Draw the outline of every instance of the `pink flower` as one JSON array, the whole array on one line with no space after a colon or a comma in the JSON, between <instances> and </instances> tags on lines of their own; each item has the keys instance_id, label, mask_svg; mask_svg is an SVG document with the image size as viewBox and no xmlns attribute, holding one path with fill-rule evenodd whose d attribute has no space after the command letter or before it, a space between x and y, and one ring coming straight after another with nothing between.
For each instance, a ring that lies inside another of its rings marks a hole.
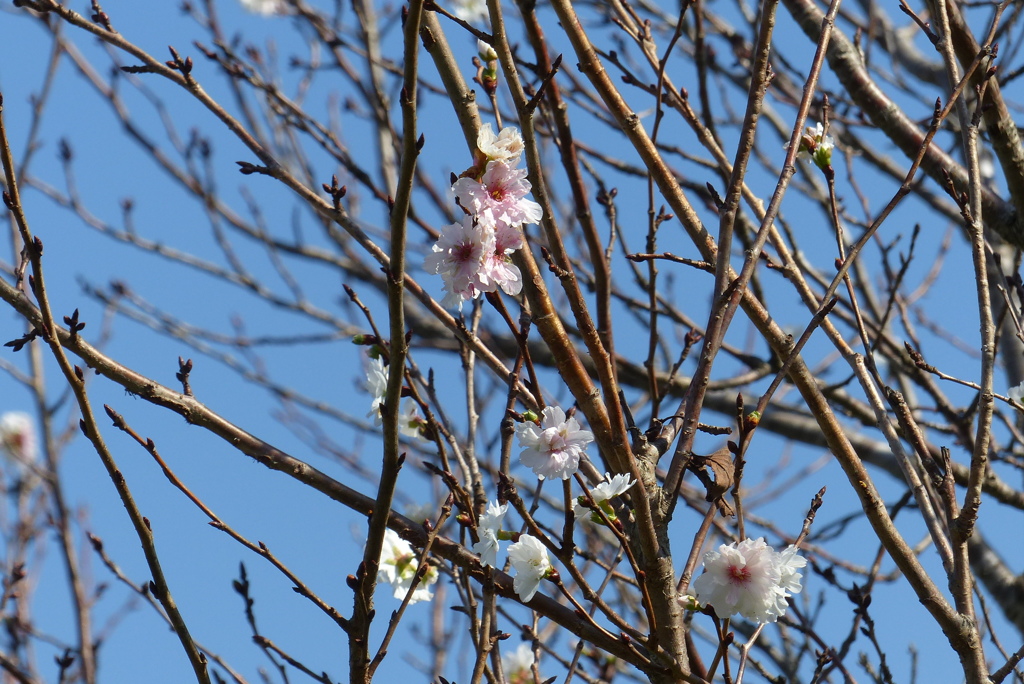
<instances>
[{"instance_id":1,"label":"pink flower","mask_svg":"<svg viewBox=\"0 0 1024 684\"><path fill-rule=\"evenodd\" d=\"M787 597L801 591L800 576L797 569L806 565L806 559L796 555L796 548L791 546L781 553L776 552L761 538L720 546L718 551L710 551L704 555L705 572L692 583L699 603L711 605L719 616L724 618L737 614L760 623L775 622L788 608Z\"/></svg>"},{"instance_id":2,"label":"pink flower","mask_svg":"<svg viewBox=\"0 0 1024 684\"><path fill-rule=\"evenodd\" d=\"M578 470L580 459L589 443L594 440L591 431L582 430L575 418L566 418L564 411L558 407L547 406L543 411L539 428L532 420L519 424L515 428L520 445L526 448L521 452L520 459L522 463L531 469L542 480L548 477L556 477L567 480Z\"/></svg>"},{"instance_id":3,"label":"pink flower","mask_svg":"<svg viewBox=\"0 0 1024 684\"><path fill-rule=\"evenodd\" d=\"M477 221L468 215L460 222L445 227L431 254L426 257L424 267L427 272L441 275L444 281L446 295L442 303L444 306L461 305L463 301L476 298L483 292L495 290L484 261L495 253L495 234L492 226Z\"/></svg>"},{"instance_id":4,"label":"pink flower","mask_svg":"<svg viewBox=\"0 0 1024 684\"><path fill-rule=\"evenodd\" d=\"M479 181L469 177L464 177L457 180L452 189L462 206L472 214L480 216L489 215L494 222L503 222L510 226L516 226L526 223L537 223L543 215L542 209L538 203L524 198L530 193L532 186L526 178L528 172L524 169L518 169L501 161L493 161L488 163L486 171Z\"/></svg>"}]
</instances>

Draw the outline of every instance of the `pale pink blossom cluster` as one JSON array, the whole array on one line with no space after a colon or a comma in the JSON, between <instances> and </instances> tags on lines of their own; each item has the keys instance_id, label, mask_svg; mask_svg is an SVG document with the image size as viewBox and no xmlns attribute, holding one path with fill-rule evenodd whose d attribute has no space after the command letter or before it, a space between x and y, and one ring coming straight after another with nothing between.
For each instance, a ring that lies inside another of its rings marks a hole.
<instances>
[{"instance_id":1,"label":"pale pink blossom cluster","mask_svg":"<svg viewBox=\"0 0 1024 684\"><path fill-rule=\"evenodd\" d=\"M533 188L526 178L527 172L517 167L523 151L523 142L518 130L509 126L496 135L489 124L485 124L478 133L477 146L486 161L455 182L452 189L458 203L466 213L462 220L445 227L424 264L426 272L442 275L446 295L442 303L446 307L457 305L461 308L463 302L500 289L510 295L518 295L522 288L522 278L519 270L511 261L511 255L523 246L522 226L540 221L543 213L539 204L525 197Z\"/></svg>"},{"instance_id":2,"label":"pale pink blossom cluster","mask_svg":"<svg viewBox=\"0 0 1024 684\"><path fill-rule=\"evenodd\" d=\"M798 555L796 547L791 546L778 553L761 538L754 540L749 538L740 542L720 546L717 551L708 551L704 557L704 572L692 584L698 603L712 606L719 617L724 618L737 614L760 623L774 623L788 608L787 597L801 592L801 574L798 570L806 565L806 559ZM684 596L681 600L693 600Z\"/></svg>"}]
</instances>

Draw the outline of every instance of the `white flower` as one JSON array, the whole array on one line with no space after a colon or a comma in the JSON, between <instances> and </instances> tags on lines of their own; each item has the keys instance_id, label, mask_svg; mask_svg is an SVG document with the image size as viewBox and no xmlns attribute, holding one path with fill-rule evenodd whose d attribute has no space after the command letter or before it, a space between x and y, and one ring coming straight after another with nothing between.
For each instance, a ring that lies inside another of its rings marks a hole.
<instances>
[{"instance_id":1,"label":"white flower","mask_svg":"<svg viewBox=\"0 0 1024 684\"><path fill-rule=\"evenodd\" d=\"M478 531L480 541L474 544L473 551L479 555L483 564L493 567L497 567L497 552L499 548L498 534L501 530L503 519L508 509L508 503L500 505L495 503L488 505L485 513L480 516Z\"/></svg>"},{"instance_id":2,"label":"white flower","mask_svg":"<svg viewBox=\"0 0 1024 684\"><path fill-rule=\"evenodd\" d=\"M378 572L378 582L391 584L395 599L403 600L408 593L418 569L417 557L411 545L400 537L392 529L386 529L382 547ZM432 599L433 595L429 587L437 581L438 573L433 567L429 567L410 597L410 605L419 601Z\"/></svg>"},{"instance_id":3,"label":"white flower","mask_svg":"<svg viewBox=\"0 0 1024 684\"><path fill-rule=\"evenodd\" d=\"M389 369L384 364L382 358L371 358L366 371L365 389L372 395L371 407L366 416L374 418L375 424L380 425L382 421L380 412L380 408L384 401L389 377Z\"/></svg>"},{"instance_id":4,"label":"white flower","mask_svg":"<svg viewBox=\"0 0 1024 684\"><path fill-rule=\"evenodd\" d=\"M453 8L455 15L464 21L471 23L477 20L485 21L489 20L489 14L485 0L453 0Z\"/></svg>"},{"instance_id":5,"label":"white flower","mask_svg":"<svg viewBox=\"0 0 1024 684\"><path fill-rule=\"evenodd\" d=\"M1024 382L1016 386L1009 388L1007 392L1008 397L1019 404L1024 404Z\"/></svg>"},{"instance_id":6,"label":"white flower","mask_svg":"<svg viewBox=\"0 0 1024 684\"><path fill-rule=\"evenodd\" d=\"M711 605L718 616L724 618L737 614L761 623L774 622L788 609L787 597L801 590L799 568L806 565L806 560L796 554L796 548L791 546L781 553L776 552L761 538L720 546L718 551L710 551L704 555L705 572L692 583L699 603Z\"/></svg>"},{"instance_id":7,"label":"white flower","mask_svg":"<svg viewBox=\"0 0 1024 684\"><path fill-rule=\"evenodd\" d=\"M287 6L282 0L240 0L243 8L250 12L266 16L277 14L285 14Z\"/></svg>"},{"instance_id":8,"label":"white flower","mask_svg":"<svg viewBox=\"0 0 1024 684\"><path fill-rule=\"evenodd\" d=\"M819 168L824 169L830 165L834 141L832 137L824 134L824 128L822 122L817 122L814 128L807 126L799 144L798 154L804 155L816 164Z\"/></svg>"},{"instance_id":9,"label":"white flower","mask_svg":"<svg viewBox=\"0 0 1024 684\"><path fill-rule=\"evenodd\" d=\"M607 481L602 482L591 489L591 496L596 504L600 505L608 500L621 495L636 484L636 480L631 480L629 474L619 474L612 477L610 473L606 473ZM577 521L587 517L592 513L591 509L585 505L585 496L579 496L574 505L574 513ZM608 505L602 507L606 513L611 513L608 519L614 519L614 514ZM598 519L594 522L598 522L600 518L594 514Z\"/></svg>"},{"instance_id":10,"label":"white flower","mask_svg":"<svg viewBox=\"0 0 1024 684\"><path fill-rule=\"evenodd\" d=\"M38 449L34 420L29 414L22 412L8 412L0 416L0 445L9 457L20 463L27 464L36 460Z\"/></svg>"},{"instance_id":11,"label":"white flower","mask_svg":"<svg viewBox=\"0 0 1024 684\"><path fill-rule=\"evenodd\" d=\"M507 681L513 684L523 682L532 681L531 669L535 661L535 654L529 643L522 642L514 651L502 653L502 669Z\"/></svg>"},{"instance_id":12,"label":"white flower","mask_svg":"<svg viewBox=\"0 0 1024 684\"><path fill-rule=\"evenodd\" d=\"M516 572L513 585L516 593L524 603L530 601L536 593L540 583L552 570L546 549L538 539L527 534L522 534L518 542L511 545L508 550L509 559Z\"/></svg>"},{"instance_id":13,"label":"white flower","mask_svg":"<svg viewBox=\"0 0 1024 684\"><path fill-rule=\"evenodd\" d=\"M403 403L400 413L398 426L400 434L413 439L423 439L420 430L426 423L426 422L419 413L419 408L414 400L407 398Z\"/></svg>"},{"instance_id":14,"label":"white flower","mask_svg":"<svg viewBox=\"0 0 1024 684\"><path fill-rule=\"evenodd\" d=\"M578 468L580 459L586 447L593 439L593 435L590 431L582 430L575 418L566 418L564 411L558 407L548 406L543 411L540 427L530 421L519 424L515 428L520 445L526 448L520 453L520 461L529 468L542 480L548 477L556 477L568 480Z\"/></svg>"},{"instance_id":15,"label":"white flower","mask_svg":"<svg viewBox=\"0 0 1024 684\"><path fill-rule=\"evenodd\" d=\"M789 595L799 594L802 589L801 580L802 576L797 570L807 565L807 560L803 557L797 554L797 548L791 545L775 556L780 570L780 577L779 586Z\"/></svg>"},{"instance_id":16,"label":"white flower","mask_svg":"<svg viewBox=\"0 0 1024 684\"><path fill-rule=\"evenodd\" d=\"M512 166L516 165L524 149L524 144L518 129L511 127L503 128L499 134L495 135L490 123L485 123L478 132L477 147L490 161L501 161Z\"/></svg>"}]
</instances>

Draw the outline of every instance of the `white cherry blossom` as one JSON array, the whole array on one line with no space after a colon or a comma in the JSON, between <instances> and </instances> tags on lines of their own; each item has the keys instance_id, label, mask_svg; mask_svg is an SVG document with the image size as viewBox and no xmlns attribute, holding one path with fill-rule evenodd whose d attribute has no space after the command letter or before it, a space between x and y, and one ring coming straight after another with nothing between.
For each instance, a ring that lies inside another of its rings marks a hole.
<instances>
[{"instance_id":1,"label":"white cherry blossom","mask_svg":"<svg viewBox=\"0 0 1024 684\"><path fill-rule=\"evenodd\" d=\"M380 357L371 358L366 370L366 376L365 388L372 395L371 407L366 417L372 417L378 426L382 423L380 408L384 401L387 389L389 374L388 368Z\"/></svg>"},{"instance_id":2,"label":"white cherry blossom","mask_svg":"<svg viewBox=\"0 0 1024 684\"><path fill-rule=\"evenodd\" d=\"M454 14L464 21L471 23L479 21L489 21L489 14L485 0L453 0L452 7Z\"/></svg>"},{"instance_id":3,"label":"white cherry blossom","mask_svg":"<svg viewBox=\"0 0 1024 684\"><path fill-rule=\"evenodd\" d=\"M516 572L513 583L514 590L523 602L529 602L537 592L540 582L553 570L546 549L540 541L531 535L523 534L518 541L510 546L508 550L509 559Z\"/></svg>"},{"instance_id":4,"label":"white cherry blossom","mask_svg":"<svg viewBox=\"0 0 1024 684\"><path fill-rule=\"evenodd\" d=\"M0 446L9 457L22 464L30 463L36 460L38 453L38 446L34 419L27 413L18 411L4 413L0 418Z\"/></svg>"},{"instance_id":5,"label":"white cherry blossom","mask_svg":"<svg viewBox=\"0 0 1024 684\"><path fill-rule=\"evenodd\" d=\"M501 530L503 519L508 510L508 503L499 506L496 502L488 505L485 513L480 516L478 528L479 541L473 545L473 551L479 555L483 564L492 567L497 567L497 553L499 549L498 534Z\"/></svg>"},{"instance_id":6,"label":"white cherry blossom","mask_svg":"<svg viewBox=\"0 0 1024 684\"><path fill-rule=\"evenodd\" d=\"M478 149L490 160L504 162L515 167L524 150L524 142L518 129L511 127L505 127L496 136L490 123L483 124L478 132L477 145Z\"/></svg>"},{"instance_id":7,"label":"white cherry blossom","mask_svg":"<svg viewBox=\"0 0 1024 684\"><path fill-rule=\"evenodd\" d=\"M543 409L540 427L531 421L518 424L515 429L521 447L525 447L520 456L520 461L526 466L532 469L539 479L554 478L569 479L578 469L580 459L584 454L587 445L593 441L593 433L582 429L576 419L571 417L567 419L563 410L559 407L549 406Z\"/></svg>"},{"instance_id":8,"label":"white cherry blossom","mask_svg":"<svg viewBox=\"0 0 1024 684\"><path fill-rule=\"evenodd\" d=\"M609 473L605 473L607 480L593 487L590 492L595 504L601 504L624 493L636 483L628 474L620 474L613 476ZM584 496L579 496L574 505L574 513L577 521L591 516L592 510L586 505ZM607 513L612 513L611 507L603 507ZM597 522L601 519L595 513L593 517L599 518L593 522ZM608 518L612 519L614 515L610 514Z\"/></svg>"},{"instance_id":9,"label":"white cherry blossom","mask_svg":"<svg viewBox=\"0 0 1024 684\"><path fill-rule=\"evenodd\" d=\"M395 599L403 600L408 593L418 568L418 560L412 546L391 529L386 529L380 559L378 574L378 582L391 584ZM426 571L410 598L409 604L432 599L433 595L429 587L437 581L438 573L432 566Z\"/></svg>"},{"instance_id":10,"label":"white cherry blossom","mask_svg":"<svg viewBox=\"0 0 1024 684\"><path fill-rule=\"evenodd\" d=\"M240 0L243 8L250 12L266 16L285 13L286 9L286 4L281 0Z\"/></svg>"},{"instance_id":11,"label":"white cherry blossom","mask_svg":"<svg viewBox=\"0 0 1024 684\"><path fill-rule=\"evenodd\" d=\"M525 684L533 681L532 672L532 667L535 661L535 654L529 643L522 642L514 651L506 651L502 653L502 670L509 684Z\"/></svg>"},{"instance_id":12,"label":"white cherry blossom","mask_svg":"<svg viewBox=\"0 0 1024 684\"><path fill-rule=\"evenodd\" d=\"M788 609L787 597L801 591L800 574L797 569L806 565L806 559L797 555L796 548L791 546L781 553L775 551L761 538L720 545L717 551L708 551L704 557L705 572L694 581L692 586L699 603L713 606L717 615L723 618L738 614L761 623L774 622Z\"/></svg>"}]
</instances>

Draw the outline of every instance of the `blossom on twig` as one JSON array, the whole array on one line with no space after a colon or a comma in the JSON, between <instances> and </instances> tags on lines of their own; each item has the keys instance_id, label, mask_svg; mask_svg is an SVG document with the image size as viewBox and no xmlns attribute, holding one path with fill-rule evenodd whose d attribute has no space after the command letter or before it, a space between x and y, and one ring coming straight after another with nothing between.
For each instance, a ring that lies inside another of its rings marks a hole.
<instances>
[{"instance_id":1,"label":"blossom on twig","mask_svg":"<svg viewBox=\"0 0 1024 684\"><path fill-rule=\"evenodd\" d=\"M494 503L488 505L485 513L480 516L478 528L479 541L474 544L473 551L479 555L483 564L492 567L497 567L497 553L499 549L499 534L501 530L503 519L508 510L508 503L500 505Z\"/></svg>"},{"instance_id":2,"label":"blossom on twig","mask_svg":"<svg viewBox=\"0 0 1024 684\"><path fill-rule=\"evenodd\" d=\"M791 546L782 552L776 552L761 537L756 540L746 539L737 543L721 545L717 551L708 551L704 557L705 572L694 581L692 585L699 603L713 606L718 615L723 618L738 614L761 623L774 622L788 609L786 598L801 591L801 575L797 570L806 565L806 559L798 555L795 547Z\"/></svg>"},{"instance_id":3,"label":"blossom on twig","mask_svg":"<svg viewBox=\"0 0 1024 684\"><path fill-rule=\"evenodd\" d=\"M386 528L380 558L378 573L378 582L391 584L395 598L401 600L408 594L419 567L417 557L411 545L390 529ZM436 568L429 566L409 599L410 605L420 601L433 599L433 594L429 587L437 581L438 575Z\"/></svg>"},{"instance_id":4,"label":"blossom on twig","mask_svg":"<svg viewBox=\"0 0 1024 684\"><path fill-rule=\"evenodd\" d=\"M536 202L525 198L533 187L527 179L527 171L513 166L503 161L491 161L479 181L467 176L458 179L451 188L462 207L482 220L484 216L489 216L492 224L502 223L508 226L518 226L525 223L537 223L543 216L542 207Z\"/></svg>"},{"instance_id":5,"label":"blossom on twig","mask_svg":"<svg viewBox=\"0 0 1024 684\"><path fill-rule=\"evenodd\" d=\"M600 506L610 520L616 520L616 515L607 501L624 493L637 483L627 474L619 474L612 477L610 473L606 473L607 481L602 482L592 488L590 493L596 505ZM599 523L603 522L600 517L587 506L585 496L579 496L574 504L574 514L577 521L589 517L592 522Z\"/></svg>"},{"instance_id":6,"label":"blossom on twig","mask_svg":"<svg viewBox=\"0 0 1024 684\"><path fill-rule=\"evenodd\" d=\"M532 469L539 479L554 478L568 479L578 470L580 458L584 455L586 447L594 438L593 433L582 429L574 417L567 418L563 410L553 405L544 408L539 426L530 420L516 425L515 430L521 446L525 447L520 456L520 461L526 466Z\"/></svg>"},{"instance_id":7,"label":"blossom on twig","mask_svg":"<svg viewBox=\"0 0 1024 684\"><path fill-rule=\"evenodd\" d=\"M461 221L445 227L440 237L426 258L424 266L427 272L442 275L446 296L442 302L443 306L461 305L463 301L476 298L483 292L494 291L488 270L483 268L486 258L494 254L495 238L493 227L487 224L482 224L470 216L465 216Z\"/></svg>"},{"instance_id":8,"label":"blossom on twig","mask_svg":"<svg viewBox=\"0 0 1024 684\"><path fill-rule=\"evenodd\" d=\"M831 135L825 135L822 122L817 122L815 127L806 127L804 135L802 136L798 153L804 154L820 168L824 170L831 165L831 157L834 146L834 141Z\"/></svg>"},{"instance_id":9,"label":"blossom on twig","mask_svg":"<svg viewBox=\"0 0 1024 684\"><path fill-rule=\"evenodd\" d=\"M489 14L487 5L485 0L453 0L452 7L454 14L464 21L471 23L478 21L489 21Z\"/></svg>"},{"instance_id":10,"label":"blossom on twig","mask_svg":"<svg viewBox=\"0 0 1024 684\"><path fill-rule=\"evenodd\" d=\"M478 132L477 145L478 149L491 161L500 161L513 166L517 163L524 150L524 142L518 130L513 127L505 127L496 135L490 123L483 124Z\"/></svg>"},{"instance_id":11,"label":"blossom on twig","mask_svg":"<svg viewBox=\"0 0 1024 684\"><path fill-rule=\"evenodd\" d=\"M380 409L385 399L389 377L389 370L380 357L370 359L366 372L365 388L372 396L371 406L367 416L373 418L377 426L382 423Z\"/></svg>"},{"instance_id":12,"label":"blossom on twig","mask_svg":"<svg viewBox=\"0 0 1024 684\"><path fill-rule=\"evenodd\" d=\"M513 583L514 590L523 602L529 602L534 596L538 589L540 582L553 571L546 549L538 539L528 534L523 534L518 541L510 546L508 550L509 559L516 572Z\"/></svg>"},{"instance_id":13,"label":"blossom on twig","mask_svg":"<svg viewBox=\"0 0 1024 684\"><path fill-rule=\"evenodd\" d=\"M511 684L525 684L534 680L531 671L536 659L535 654L530 644L523 642L515 650L502 652L502 669L506 679Z\"/></svg>"}]
</instances>

